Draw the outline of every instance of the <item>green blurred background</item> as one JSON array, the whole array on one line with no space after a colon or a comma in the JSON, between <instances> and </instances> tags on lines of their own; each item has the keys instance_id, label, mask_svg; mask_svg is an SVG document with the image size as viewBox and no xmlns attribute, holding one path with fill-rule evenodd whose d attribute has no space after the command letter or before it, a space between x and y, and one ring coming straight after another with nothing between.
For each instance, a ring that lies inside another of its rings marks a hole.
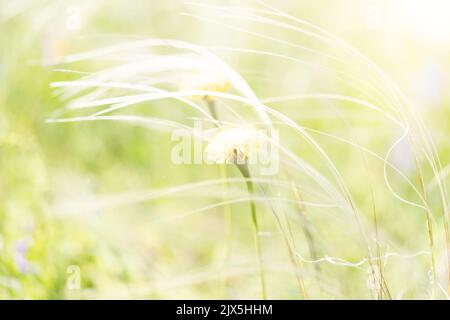
<instances>
[{"instance_id":1,"label":"green blurred background","mask_svg":"<svg viewBox=\"0 0 450 320\"><path fill-rule=\"evenodd\" d=\"M232 205L231 263L224 268L227 243L223 208L219 207L183 218L176 218L185 212L219 201L221 189L199 188L149 201L114 205L117 194L155 190L220 177L220 166L177 166L170 162L170 151L174 144L168 134L114 122L51 124L44 122L65 104L50 88L51 81L76 79L77 75L54 71L59 67L46 63L65 55L144 38L173 38L208 46L233 47L271 50L319 64L324 62L313 54L271 42L241 31L179 14L185 12L207 16L208 10L180 1L131 0L127 1L0 1L0 299L193 298L259 298L259 291L248 206L245 202ZM271 1L272 5L329 30L359 49L378 64L396 82L431 129L444 167L449 160L450 38L450 4L443 0L419 1L320 0L316 1ZM381 164L369 161L373 175L371 183L358 151L317 135L318 140L338 166L358 204L370 220L369 183L375 191L384 253L396 251L412 255L427 249L424 215L419 210L400 203L385 188ZM217 54L238 71L261 98L299 93L337 92L358 96L360 91L315 68L270 57L217 50ZM275 108L303 126L357 139L366 146L382 155L400 133L378 117L351 105L319 101L280 103ZM280 234L268 207L260 208L263 254L267 267L269 298L300 299ZM313 263L304 263L306 283L313 298L372 298L367 267L361 269L332 265L324 261L318 286ZM351 262L365 258L358 247L361 239L348 224L353 218L314 210L312 219L322 256L339 256ZM426 255L391 259L385 273L394 298L428 298L428 268ZM234 21L230 25L310 47L329 54L337 52L302 35L246 21ZM320 171L324 171L316 154L302 144L290 130L279 127L283 143ZM192 114L163 101L152 102L153 110L134 108L133 112L183 120ZM436 221L438 277L445 287L445 251L441 237L442 219L438 202L431 198ZM395 153L393 161L413 180L417 179L406 147ZM300 226L293 226L299 251L311 260ZM259 8L256 2L215 0L201 3L216 5L235 5ZM79 63L69 66L73 70L87 71L98 70L98 64ZM106 205L93 210L87 201L98 196L105 196ZM399 193L416 200L407 186L393 181ZM369 77L359 63L350 59L348 69L361 67L356 73L361 77ZM239 177L239 173L231 167L228 174ZM245 185L237 185L238 191L245 192ZM340 118L351 124L352 130Z\"/></svg>"}]
</instances>

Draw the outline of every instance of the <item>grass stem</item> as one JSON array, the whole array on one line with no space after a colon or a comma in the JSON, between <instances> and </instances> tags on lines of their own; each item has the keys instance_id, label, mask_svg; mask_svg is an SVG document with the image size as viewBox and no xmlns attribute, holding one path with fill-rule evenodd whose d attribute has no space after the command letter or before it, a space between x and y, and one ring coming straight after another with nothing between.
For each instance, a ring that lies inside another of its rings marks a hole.
<instances>
[{"instance_id":1,"label":"grass stem","mask_svg":"<svg viewBox=\"0 0 450 320\"><path fill-rule=\"evenodd\" d=\"M266 287L264 274L263 267L262 254L261 247L259 239L259 227L257 217L255 202L251 198L250 202L251 214L255 245L257 253L258 259L258 265L259 273L261 288L262 299L265 300L267 299ZM241 173L243 177L247 179L246 183L249 194L252 198L254 190L253 183L251 180L251 176L247 164L236 164Z\"/></svg>"}]
</instances>

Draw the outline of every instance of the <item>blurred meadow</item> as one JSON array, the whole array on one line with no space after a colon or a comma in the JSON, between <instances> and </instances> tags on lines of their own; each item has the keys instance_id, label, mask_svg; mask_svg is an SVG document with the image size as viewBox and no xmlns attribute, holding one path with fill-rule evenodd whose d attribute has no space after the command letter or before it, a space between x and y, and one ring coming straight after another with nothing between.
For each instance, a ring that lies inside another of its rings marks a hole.
<instances>
[{"instance_id":1,"label":"blurred meadow","mask_svg":"<svg viewBox=\"0 0 450 320\"><path fill-rule=\"evenodd\" d=\"M0 0L0 299L406 299L449 299L450 285L449 199L447 189L450 171L450 2L445 0L386 0L226 1L139 0L117 1ZM211 150L214 164L178 163L174 160L175 132L182 129L202 138L201 145ZM234 157L250 158L249 141L254 138L274 149L273 170L265 174L261 164L236 165Z\"/></svg>"}]
</instances>

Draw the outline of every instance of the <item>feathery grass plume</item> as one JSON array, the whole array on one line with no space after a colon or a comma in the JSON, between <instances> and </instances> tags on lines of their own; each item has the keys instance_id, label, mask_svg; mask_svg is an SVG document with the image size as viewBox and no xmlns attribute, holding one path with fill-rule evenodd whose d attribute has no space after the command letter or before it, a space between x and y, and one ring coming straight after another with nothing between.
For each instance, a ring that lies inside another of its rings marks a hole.
<instances>
[{"instance_id":1,"label":"feathery grass plume","mask_svg":"<svg viewBox=\"0 0 450 320\"><path fill-rule=\"evenodd\" d=\"M211 8L215 17L224 17L235 21L240 20L253 21L263 25L269 25L287 30L291 30L315 39L340 50L351 59L353 65L357 67L352 70L348 79L357 80L359 84L363 83L352 74L357 74L355 69L359 69L363 72L369 72L370 82L368 87L373 93L367 93L367 97L374 97L391 110L392 114L384 113L390 118L399 119L394 121L400 124L400 128L408 135L419 137L424 147L424 154L435 176L440 171L441 165L434 144L421 120L414 111L395 85L388 78L379 67L355 49L329 32L307 21L293 17L262 2L258 1L265 9L255 9L219 6L210 6L194 3L194 5ZM384 169L385 182L388 188L396 198L407 204L423 208L426 213L427 229L431 252L431 272L435 273L433 246L433 233L430 227L431 217L427 198L423 191L419 193L415 187L414 189L425 205L420 205L401 196L393 189L386 173L387 166L385 164ZM439 197L442 202L444 223L443 227L446 239L447 253L449 248L448 233L448 223L447 194L445 185L441 184ZM305 50L311 50L306 46L301 47L292 43L272 38L253 32L247 32L255 37L263 37L274 42L282 43L287 46L296 47ZM251 50L254 54L263 54L296 61L294 58L276 53ZM422 171L418 165L419 187L423 190L423 176ZM384 160L388 159L397 142L389 148ZM436 275L433 275L432 286L434 287ZM235 28L234 24L229 23L224 25ZM329 58L335 59L333 55L326 54ZM413 145L418 145L417 141L412 141ZM246 52L246 50L237 49L237 51ZM405 137L401 135L400 141Z\"/></svg>"},{"instance_id":2,"label":"feathery grass plume","mask_svg":"<svg viewBox=\"0 0 450 320\"><path fill-rule=\"evenodd\" d=\"M170 94L166 90L153 87L158 83L158 72L165 71L176 72L172 79L175 89L178 84L182 91L187 91L186 95L181 97L173 97L191 106L204 115L209 116L196 102L203 100L207 101L213 121L218 119L214 108L215 98L215 93L228 91L232 84L253 99L250 91L242 80L221 62L209 54L205 54L200 48L177 41L155 41L149 45L163 45L194 49L195 53L202 52L198 56L192 55L167 55L155 57L148 61L148 67L145 71L152 73L155 69L155 79L152 86L131 85L121 79L117 81L114 76L123 77L124 71L128 71L127 79L134 76L133 72L143 72L142 63L135 64L137 69L118 67L119 71L113 70L105 72L94 78L109 78L108 83L103 83L87 75L86 80L54 83L53 87L68 88L64 93L66 99L79 94L81 90L98 87L96 91L89 96L96 96L110 89L125 89ZM103 116L108 113L129 106L128 97L107 99L100 102L90 102L83 95L78 104L76 99L67 109L81 109L99 106L109 103L118 103L110 107L99 111L91 116L84 118L52 119L51 122L60 122L90 120L100 120L113 119L114 116ZM145 119L129 116L115 116L124 120L137 122ZM254 225L256 224L256 214L254 201L251 205ZM265 286L261 266L262 292L264 299L266 295ZM137 103L146 99L149 95L144 95L142 99L132 100L130 104ZM260 255L259 242L256 238L258 253ZM250 150L242 150L248 157ZM79 58L69 58L69 60L76 60ZM114 83L109 79L114 78ZM218 70L212 73L211 70ZM217 147L218 143L213 145ZM227 74L226 78L223 74Z\"/></svg>"}]
</instances>

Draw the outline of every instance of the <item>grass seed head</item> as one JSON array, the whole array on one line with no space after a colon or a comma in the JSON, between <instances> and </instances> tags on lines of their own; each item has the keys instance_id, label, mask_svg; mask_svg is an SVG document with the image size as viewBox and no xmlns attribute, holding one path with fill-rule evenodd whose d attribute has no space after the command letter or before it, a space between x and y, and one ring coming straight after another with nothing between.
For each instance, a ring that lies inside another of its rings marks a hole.
<instances>
[{"instance_id":1,"label":"grass seed head","mask_svg":"<svg viewBox=\"0 0 450 320\"><path fill-rule=\"evenodd\" d=\"M197 90L217 92L226 92L230 90L231 84L228 78L220 71L214 70L208 71L197 71L190 75L184 78L181 84L181 90ZM192 101L199 101L203 99L209 101L213 101L217 98L212 95L205 95L203 96L197 95L189 97Z\"/></svg>"},{"instance_id":2,"label":"grass seed head","mask_svg":"<svg viewBox=\"0 0 450 320\"><path fill-rule=\"evenodd\" d=\"M215 163L227 163L242 164L246 163L251 159L257 156L259 150L261 145L261 138L257 132L250 128L234 127L236 128L227 128L219 131L214 138L208 145L206 149L207 156L209 161L213 161Z\"/></svg>"}]
</instances>

